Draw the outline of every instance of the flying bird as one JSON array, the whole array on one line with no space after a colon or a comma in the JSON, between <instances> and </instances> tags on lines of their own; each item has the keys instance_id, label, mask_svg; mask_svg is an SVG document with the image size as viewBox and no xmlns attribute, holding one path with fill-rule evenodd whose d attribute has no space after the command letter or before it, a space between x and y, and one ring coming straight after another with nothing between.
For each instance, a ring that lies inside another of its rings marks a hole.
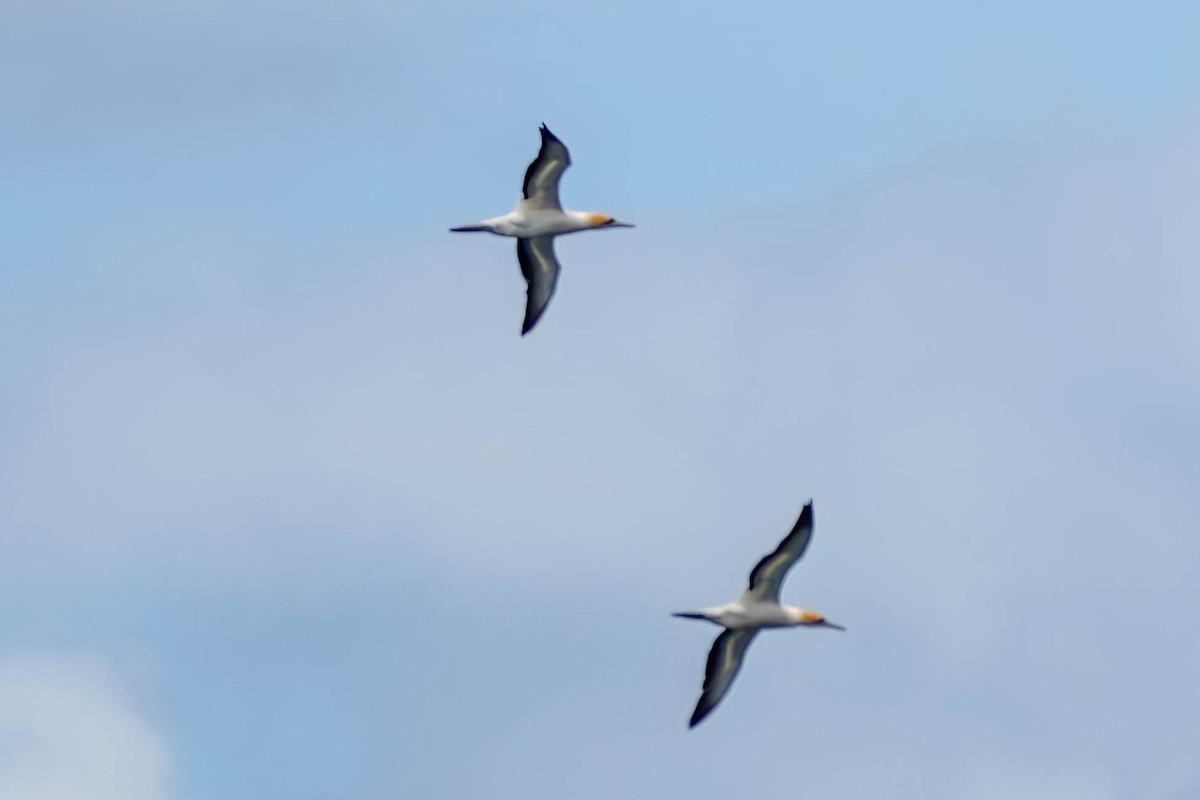
<instances>
[{"instance_id":1,"label":"flying bird","mask_svg":"<svg viewBox=\"0 0 1200 800\"><path fill-rule=\"evenodd\" d=\"M568 149L543 123L540 128L541 146L538 155L526 170L521 198L512 212L472 224L451 228L451 232L485 232L517 238L517 255L522 273L527 283L527 305L521 333L525 335L534 327L543 314L554 292L560 269L553 247L554 236L592 229L634 227L603 213L566 210L562 208L559 198L559 185L562 175L571 163Z\"/></svg>"},{"instance_id":2,"label":"flying bird","mask_svg":"<svg viewBox=\"0 0 1200 800\"><path fill-rule=\"evenodd\" d=\"M788 571L803 555L811 539L813 530L813 508L811 500L803 509L794 527L773 552L762 558L750 573L748 587L735 602L692 612L674 613L675 617L705 620L726 628L716 639L708 655L702 693L689 722L689 728L694 727L713 711L728 691L740 669L747 649L757 633L764 628L805 627L822 627L845 631L843 627L827 621L820 613L799 607L783 605L779 602L780 589Z\"/></svg>"}]
</instances>

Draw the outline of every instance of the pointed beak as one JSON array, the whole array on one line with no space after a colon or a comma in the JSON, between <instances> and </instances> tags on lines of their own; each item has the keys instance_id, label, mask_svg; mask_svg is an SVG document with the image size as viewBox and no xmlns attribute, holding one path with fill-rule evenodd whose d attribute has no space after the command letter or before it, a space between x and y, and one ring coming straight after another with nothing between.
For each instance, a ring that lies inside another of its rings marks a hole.
<instances>
[{"instance_id":1,"label":"pointed beak","mask_svg":"<svg viewBox=\"0 0 1200 800\"><path fill-rule=\"evenodd\" d=\"M823 620L820 624L821 627L826 627L841 631L846 631L845 627Z\"/></svg>"},{"instance_id":2,"label":"pointed beak","mask_svg":"<svg viewBox=\"0 0 1200 800\"><path fill-rule=\"evenodd\" d=\"M608 227L614 227L633 228L636 226L631 223L622 222L615 220L613 220L607 224Z\"/></svg>"}]
</instances>

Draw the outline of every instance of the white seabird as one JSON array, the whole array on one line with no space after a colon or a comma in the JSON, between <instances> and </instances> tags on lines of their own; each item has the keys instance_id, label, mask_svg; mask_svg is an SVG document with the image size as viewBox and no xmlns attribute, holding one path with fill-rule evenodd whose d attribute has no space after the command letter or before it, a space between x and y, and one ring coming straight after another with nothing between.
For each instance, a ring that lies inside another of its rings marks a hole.
<instances>
[{"instance_id":1,"label":"white seabird","mask_svg":"<svg viewBox=\"0 0 1200 800\"><path fill-rule=\"evenodd\" d=\"M527 283L527 306L521 335L528 333L540 319L554 292L560 266L553 249L553 238L558 235L599 228L635 227L630 223L619 222L604 213L564 210L561 206L558 193L560 178L571 163L568 149L543 123L540 128L541 146L538 155L526 170L523 187L523 195L512 212L475 223L449 229L453 232L485 232L517 238L517 254L522 273Z\"/></svg>"},{"instance_id":2,"label":"white seabird","mask_svg":"<svg viewBox=\"0 0 1200 800\"><path fill-rule=\"evenodd\" d=\"M760 629L799 626L845 629L826 620L821 614L804 608L782 605L779 601L780 590L788 570L801 558L811 539L813 528L813 510L811 501L805 505L795 526L772 553L761 559L751 572L747 589L735 602L694 612L676 613L672 616L710 621L726 628L715 640L708 656L702 694L690 719L689 728L698 724L715 708L729 689L740 668L748 646Z\"/></svg>"}]
</instances>

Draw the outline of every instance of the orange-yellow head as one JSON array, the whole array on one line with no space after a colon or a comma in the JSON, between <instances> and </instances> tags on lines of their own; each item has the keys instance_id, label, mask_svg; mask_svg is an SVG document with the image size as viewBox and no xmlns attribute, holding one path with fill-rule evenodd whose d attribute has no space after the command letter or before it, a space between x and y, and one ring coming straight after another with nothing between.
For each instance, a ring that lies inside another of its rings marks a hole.
<instances>
[{"instance_id":1,"label":"orange-yellow head","mask_svg":"<svg viewBox=\"0 0 1200 800\"><path fill-rule=\"evenodd\" d=\"M586 212L585 218L592 227L627 227L631 228L635 226L629 223L619 222L609 215L597 212Z\"/></svg>"},{"instance_id":2,"label":"orange-yellow head","mask_svg":"<svg viewBox=\"0 0 1200 800\"><path fill-rule=\"evenodd\" d=\"M838 630L845 631L844 627L837 625L826 620L820 613L805 609L799 609L798 618L798 624L815 627L827 627Z\"/></svg>"}]
</instances>

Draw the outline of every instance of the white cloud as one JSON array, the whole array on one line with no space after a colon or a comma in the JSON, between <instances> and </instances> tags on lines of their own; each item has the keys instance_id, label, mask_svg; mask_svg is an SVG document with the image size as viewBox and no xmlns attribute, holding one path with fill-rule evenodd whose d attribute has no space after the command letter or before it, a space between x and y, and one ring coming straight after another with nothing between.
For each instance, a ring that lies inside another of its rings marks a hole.
<instances>
[{"instance_id":1,"label":"white cloud","mask_svg":"<svg viewBox=\"0 0 1200 800\"><path fill-rule=\"evenodd\" d=\"M171 790L171 758L161 734L139 709L108 666L92 658L33 655L12 657L0 663L0 800L168 800L176 796Z\"/></svg>"}]
</instances>

